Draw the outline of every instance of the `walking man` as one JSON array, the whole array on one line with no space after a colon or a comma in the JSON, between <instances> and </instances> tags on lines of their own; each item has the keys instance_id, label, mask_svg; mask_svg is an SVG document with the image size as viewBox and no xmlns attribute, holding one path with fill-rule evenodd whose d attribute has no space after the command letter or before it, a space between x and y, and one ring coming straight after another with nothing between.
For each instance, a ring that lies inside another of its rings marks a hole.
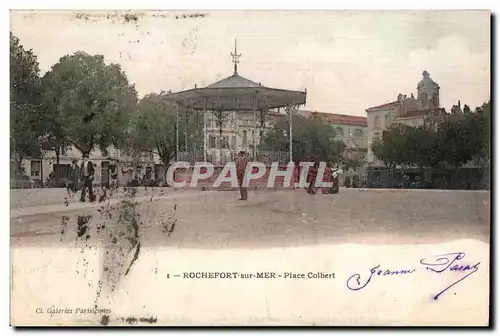
<instances>
[{"instance_id":1,"label":"walking man","mask_svg":"<svg viewBox=\"0 0 500 336\"><path fill-rule=\"evenodd\" d=\"M94 203L95 198L92 187L92 183L94 178L94 166L92 162L88 160L88 156L86 153L83 157L83 162L80 171L80 179L83 183L83 186L80 199L81 202L85 202L85 198L86 190L87 188L89 191L89 201Z\"/></svg>"},{"instance_id":2,"label":"walking man","mask_svg":"<svg viewBox=\"0 0 500 336\"><path fill-rule=\"evenodd\" d=\"M72 162L68 170L67 177L67 190L70 197L75 194L76 194L77 190L78 190L77 185L80 178L79 166L77 164L77 160L72 160Z\"/></svg>"},{"instance_id":3,"label":"walking man","mask_svg":"<svg viewBox=\"0 0 500 336\"><path fill-rule=\"evenodd\" d=\"M238 157L236 161L236 168L238 183L240 189L240 193L241 197L239 200L246 200L248 199L248 195L247 186L242 185L244 184L246 168L248 164L249 160L247 155L245 151L240 151L238 155Z\"/></svg>"}]
</instances>

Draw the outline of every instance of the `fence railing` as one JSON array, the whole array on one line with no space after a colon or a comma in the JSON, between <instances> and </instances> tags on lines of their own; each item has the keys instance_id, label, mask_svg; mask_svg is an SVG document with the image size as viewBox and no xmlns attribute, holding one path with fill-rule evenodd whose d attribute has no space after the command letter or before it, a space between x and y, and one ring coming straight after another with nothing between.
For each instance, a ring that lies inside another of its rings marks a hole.
<instances>
[{"instance_id":1,"label":"fence railing","mask_svg":"<svg viewBox=\"0 0 500 336\"><path fill-rule=\"evenodd\" d=\"M367 188L412 188L435 189L475 190L490 190L490 167L464 167L456 171L449 169L433 170L429 169L419 170L414 168L405 170L403 176L400 168L392 172L389 169L369 167L367 170Z\"/></svg>"},{"instance_id":2,"label":"fence railing","mask_svg":"<svg viewBox=\"0 0 500 336\"><path fill-rule=\"evenodd\" d=\"M253 156L253 152L248 153L252 161L257 161L266 164L270 164L274 162L278 162L281 164L285 164L289 162L289 153L286 151L256 151L255 158ZM222 152L218 151L210 151L206 157L207 162L214 164L224 164L228 162L233 162L236 158L238 154L238 151L232 150L223 150ZM204 161L203 151L180 151L178 157L178 161L188 162L191 164Z\"/></svg>"}]
</instances>

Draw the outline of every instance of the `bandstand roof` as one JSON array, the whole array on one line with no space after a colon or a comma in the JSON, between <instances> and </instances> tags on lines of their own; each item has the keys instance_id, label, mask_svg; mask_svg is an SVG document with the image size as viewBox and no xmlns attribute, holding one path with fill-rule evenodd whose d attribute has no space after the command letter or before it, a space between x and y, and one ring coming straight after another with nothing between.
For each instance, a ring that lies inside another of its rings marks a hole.
<instances>
[{"instance_id":1,"label":"bandstand roof","mask_svg":"<svg viewBox=\"0 0 500 336\"><path fill-rule=\"evenodd\" d=\"M163 97L167 100L180 105L186 108L203 111L205 107L209 110L236 111L247 111L272 109L292 105L302 105L306 103L307 92L270 88L245 78L236 73L231 76L210 85L204 88L196 88L166 95Z\"/></svg>"},{"instance_id":2,"label":"bandstand roof","mask_svg":"<svg viewBox=\"0 0 500 336\"><path fill-rule=\"evenodd\" d=\"M238 111L248 111L273 109L293 105L302 105L306 103L307 92L270 88L243 77L238 74L237 67L241 54L237 54L236 41L234 53L229 54L233 57L234 71L233 75L216 82L203 88L196 88L166 95L163 98L186 108L201 111L207 110Z\"/></svg>"}]
</instances>

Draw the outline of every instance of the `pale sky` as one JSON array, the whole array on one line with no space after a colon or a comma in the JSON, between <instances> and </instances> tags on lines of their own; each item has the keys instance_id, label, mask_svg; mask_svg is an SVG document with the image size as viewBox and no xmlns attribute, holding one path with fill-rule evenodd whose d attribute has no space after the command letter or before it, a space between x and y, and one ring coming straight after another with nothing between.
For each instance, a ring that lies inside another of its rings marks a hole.
<instances>
[{"instance_id":1,"label":"pale sky","mask_svg":"<svg viewBox=\"0 0 500 336\"><path fill-rule=\"evenodd\" d=\"M77 18L77 12L11 12L11 29L25 47L33 49L38 57L43 74L63 56L80 50L92 54L103 54L107 62L119 63L142 97L148 93L171 89L173 92L208 85L233 73L233 65L229 54L234 48L234 38L238 39L238 51L241 55L238 73L242 76L270 87L295 90L308 90L306 110L364 116L367 108L395 100L399 93L416 95L416 87L425 69L440 86L440 102L448 111L458 100L474 108L490 98L490 13L485 11L400 11L396 12L372 11L199 11L207 16L194 18L174 18L180 11L146 12L133 11L140 17L137 22L124 23L123 12L86 12L90 17Z\"/></svg>"}]
</instances>

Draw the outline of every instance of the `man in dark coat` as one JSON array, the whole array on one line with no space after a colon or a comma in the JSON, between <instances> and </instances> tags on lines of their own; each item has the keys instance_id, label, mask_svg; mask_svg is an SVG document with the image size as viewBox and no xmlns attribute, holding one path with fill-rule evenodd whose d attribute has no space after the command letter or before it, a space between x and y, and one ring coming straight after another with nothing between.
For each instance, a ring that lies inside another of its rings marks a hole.
<instances>
[{"instance_id":1,"label":"man in dark coat","mask_svg":"<svg viewBox=\"0 0 500 336\"><path fill-rule=\"evenodd\" d=\"M71 193L76 193L78 189L77 186L79 179L80 181L80 176L79 167L77 164L77 160L72 160L72 163L69 168L67 174L66 179L67 177L67 190L69 195L71 196Z\"/></svg>"},{"instance_id":2,"label":"man in dark coat","mask_svg":"<svg viewBox=\"0 0 500 336\"><path fill-rule=\"evenodd\" d=\"M314 165L309 169L308 174L307 182L309 183L309 186L307 190L307 193L314 195L317 193L318 189L316 186L316 181L319 168L319 161L318 159L314 159ZM323 177L318 177L321 178Z\"/></svg>"},{"instance_id":3,"label":"man in dark coat","mask_svg":"<svg viewBox=\"0 0 500 336\"><path fill-rule=\"evenodd\" d=\"M245 185L244 186L246 169L249 162L249 159L245 151L240 151L237 159L236 160L236 170L238 183L240 190L240 194L241 198L238 200L247 200L248 198L248 189Z\"/></svg>"},{"instance_id":4,"label":"man in dark coat","mask_svg":"<svg viewBox=\"0 0 500 336\"><path fill-rule=\"evenodd\" d=\"M92 162L88 160L88 155L83 155L83 162L80 169L80 179L83 183L83 186L80 199L81 202L85 202L85 198L86 190L87 188L89 191L89 202L95 202L95 196L93 192L92 185L94 178L94 166Z\"/></svg>"}]
</instances>

